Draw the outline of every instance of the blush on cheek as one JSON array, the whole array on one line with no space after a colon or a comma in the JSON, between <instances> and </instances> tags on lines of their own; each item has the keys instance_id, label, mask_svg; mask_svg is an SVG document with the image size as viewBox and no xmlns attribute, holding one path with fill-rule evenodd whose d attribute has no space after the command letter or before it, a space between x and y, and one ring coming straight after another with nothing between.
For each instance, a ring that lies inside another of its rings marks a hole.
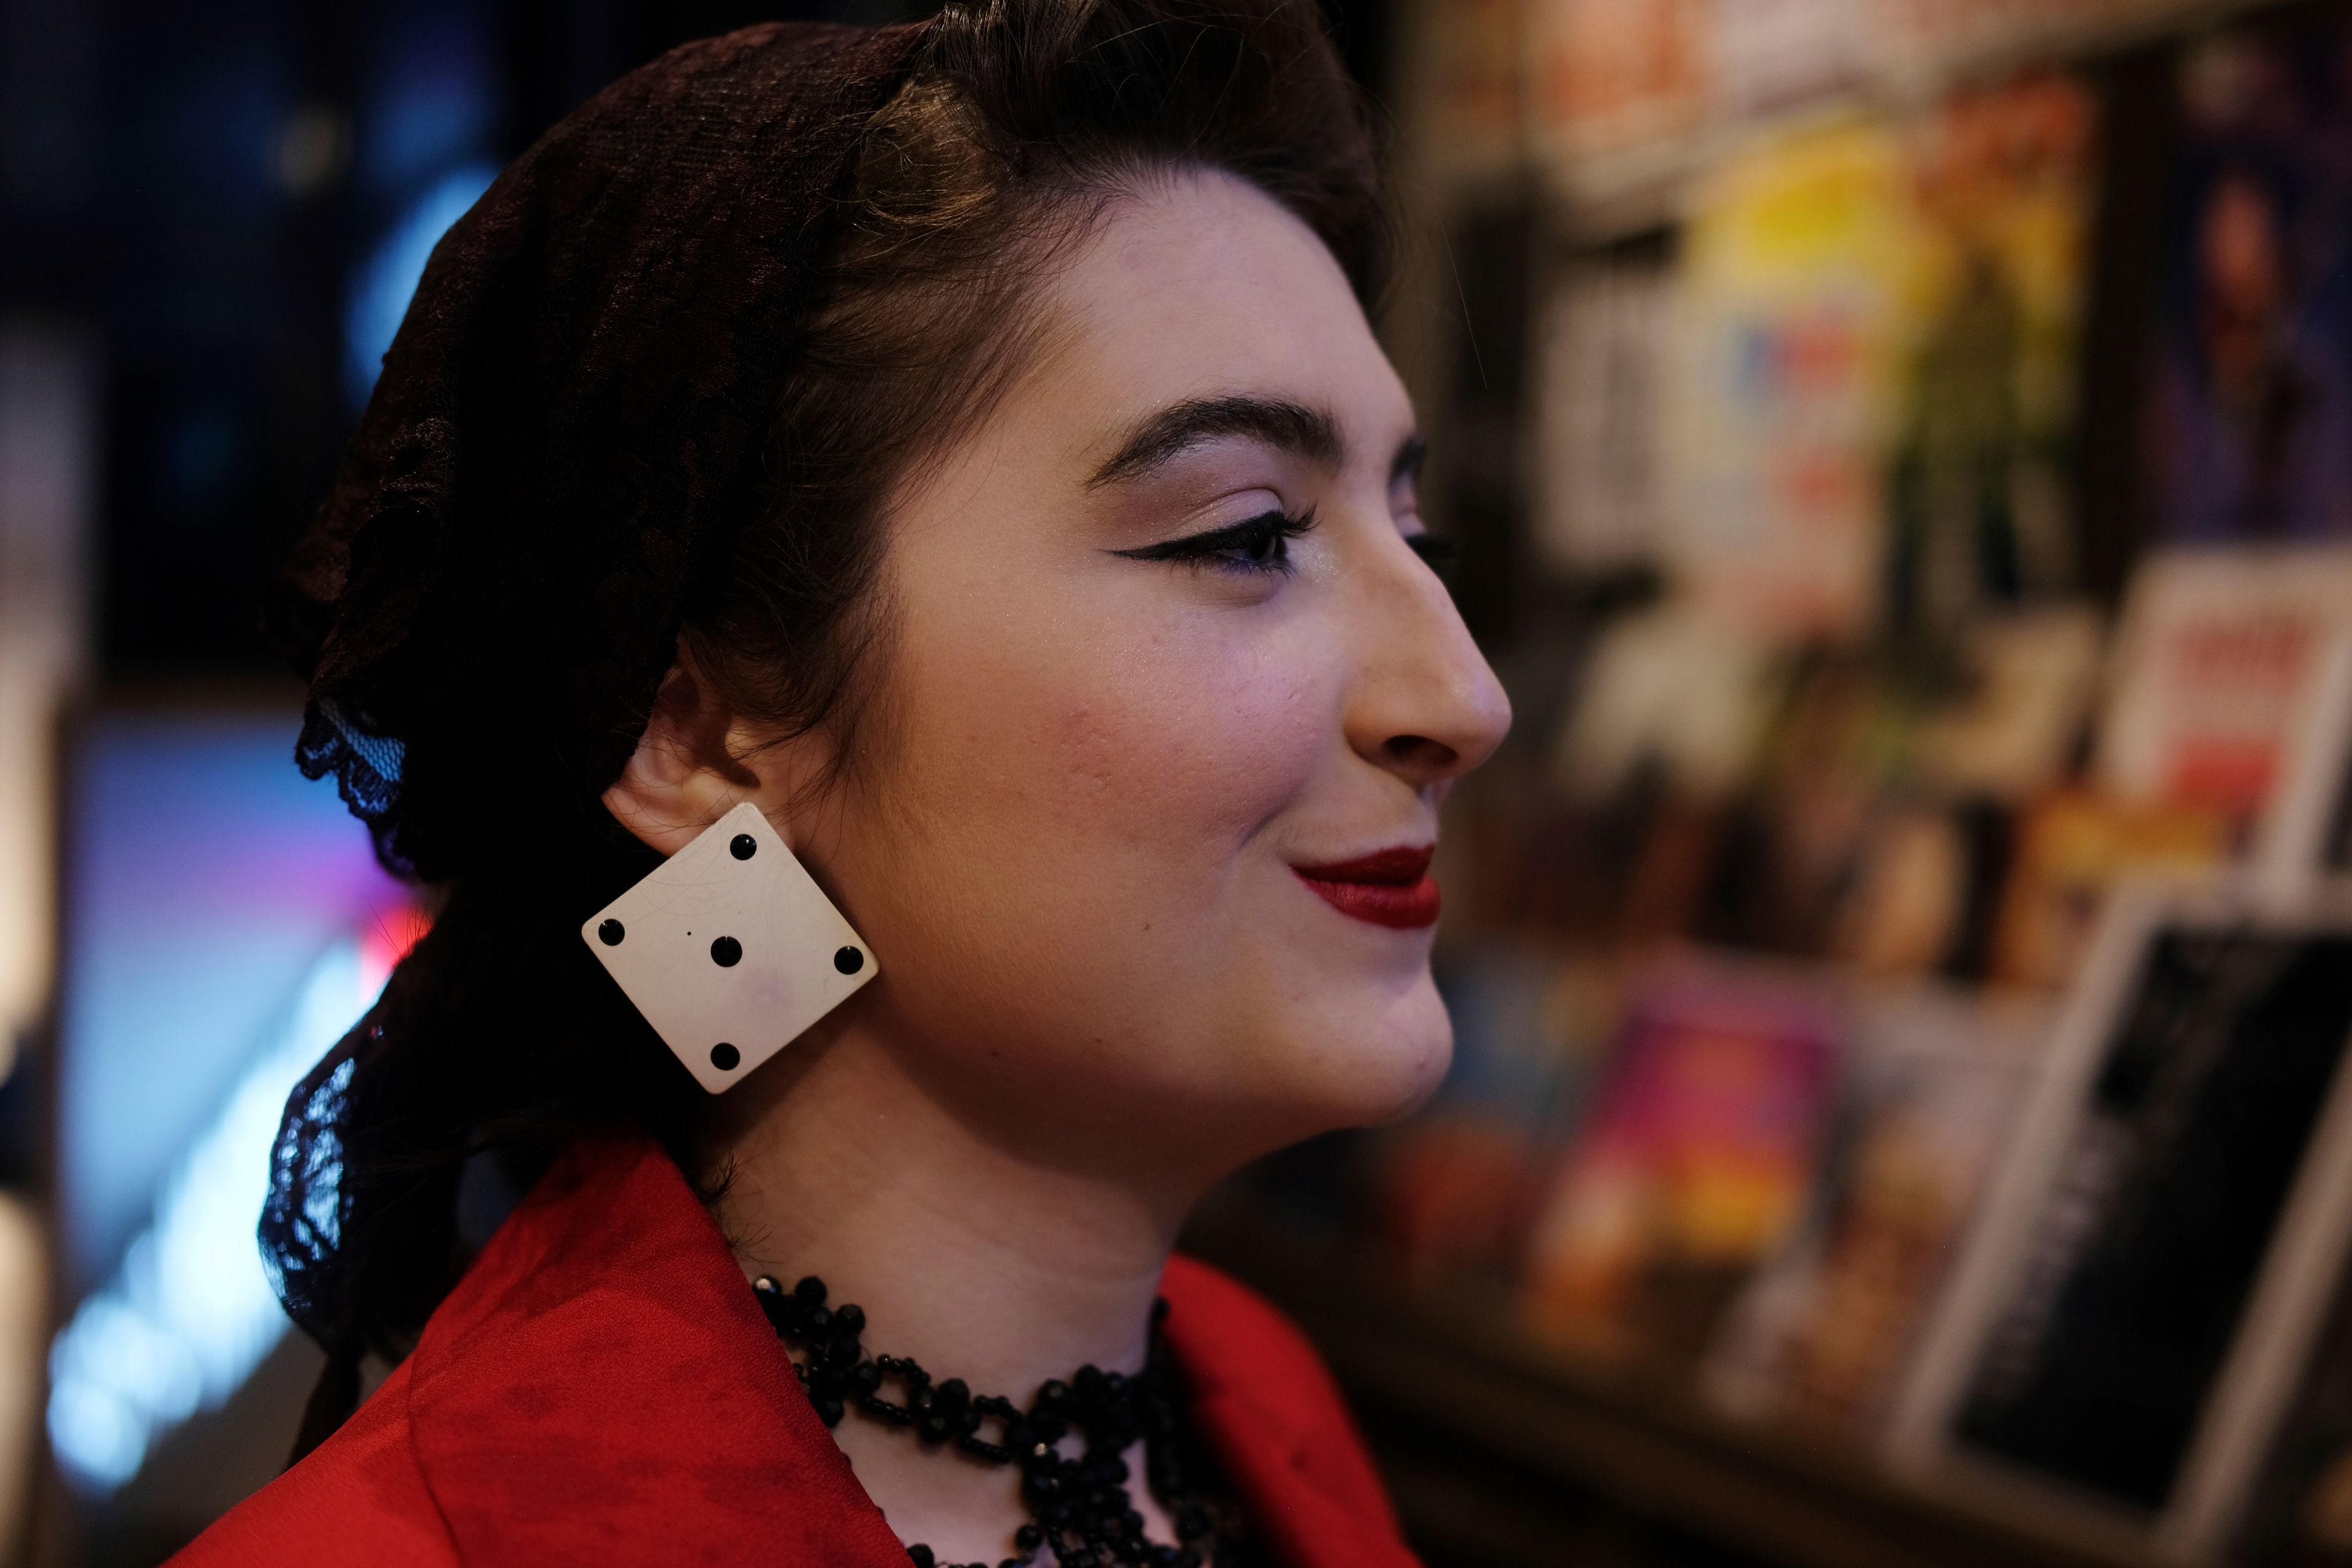
<instances>
[{"instance_id":1,"label":"blush on cheek","mask_svg":"<svg viewBox=\"0 0 2352 1568\"><path fill-rule=\"evenodd\" d=\"M1257 666L1227 675L1173 657L1145 671L1130 664L1082 692L1071 692L1051 722L1050 739L1033 754L1054 776L1037 781L1055 800L1065 832L1187 859L1202 874L1221 874L1232 854L1269 819L1297 801L1311 781L1320 754L1337 740L1319 729L1296 681Z\"/></svg>"}]
</instances>

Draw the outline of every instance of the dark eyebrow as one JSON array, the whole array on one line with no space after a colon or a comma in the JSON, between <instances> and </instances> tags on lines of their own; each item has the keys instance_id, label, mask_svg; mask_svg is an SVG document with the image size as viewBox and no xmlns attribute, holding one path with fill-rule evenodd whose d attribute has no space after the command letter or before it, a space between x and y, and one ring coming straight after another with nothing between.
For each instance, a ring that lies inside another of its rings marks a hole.
<instances>
[{"instance_id":1,"label":"dark eyebrow","mask_svg":"<svg viewBox=\"0 0 2352 1568\"><path fill-rule=\"evenodd\" d=\"M1241 437L1309 458L1323 467L1336 468L1344 461L1345 447L1337 422L1329 413L1284 399L1250 396L1187 400L1165 407L1141 422L1087 481L1089 489L1136 480L1166 465L1192 447L1218 437Z\"/></svg>"}]
</instances>

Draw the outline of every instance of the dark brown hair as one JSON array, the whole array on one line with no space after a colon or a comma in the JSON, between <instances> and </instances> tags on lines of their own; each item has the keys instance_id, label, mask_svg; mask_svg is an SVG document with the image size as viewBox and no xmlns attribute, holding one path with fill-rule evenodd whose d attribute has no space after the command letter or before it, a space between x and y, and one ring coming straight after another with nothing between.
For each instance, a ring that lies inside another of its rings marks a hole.
<instances>
[{"instance_id":1,"label":"dark brown hair","mask_svg":"<svg viewBox=\"0 0 2352 1568\"><path fill-rule=\"evenodd\" d=\"M858 716L882 672L889 626L872 590L891 487L983 414L1028 350L1037 283L1073 239L1139 186L1184 170L1220 170L1251 182L1313 227L1369 306L1382 283L1388 239L1364 110L1323 34L1311 0L1000 0L950 7L927 26L899 86L856 133L845 181L826 198L825 239L798 306L800 335L771 421L752 511L691 574L681 633L702 669L736 710L782 734L823 733L854 773ZM581 789L542 812L549 821L497 858L436 865L371 817L389 860L431 878L442 902L434 929L397 969L380 1003L294 1095L279 1136L260 1237L289 1310L331 1352L296 1452L320 1441L353 1407L362 1355L402 1356L468 1260L469 1171L526 1184L571 1140L598 1129L641 1128L664 1142L693 1178L693 1133L708 1100L582 947L578 923L649 869L656 858ZM444 815L503 810L486 778ZM344 754L360 745L329 706ZM354 808L354 764L334 761Z\"/></svg>"},{"instance_id":2,"label":"dark brown hair","mask_svg":"<svg viewBox=\"0 0 2352 1568\"><path fill-rule=\"evenodd\" d=\"M865 132L841 239L822 275L823 302L780 411L768 514L738 543L729 591L688 623L694 653L736 709L790 732L836 722L845 751L853 730L844 720L883 632L864 593L881 531L874 526L890 486L982 413L1023 363L1034 317L1022 309L1059 255L1118 202L1152 181L1189 168L1221 170L1251 181L1317 230L1370 310L1386 274L1389 237L1361 105L1323 39L1312 5L1139 4L1004 1L949 8L937 19L908 83Z\"/></svg>"}]
</instances>

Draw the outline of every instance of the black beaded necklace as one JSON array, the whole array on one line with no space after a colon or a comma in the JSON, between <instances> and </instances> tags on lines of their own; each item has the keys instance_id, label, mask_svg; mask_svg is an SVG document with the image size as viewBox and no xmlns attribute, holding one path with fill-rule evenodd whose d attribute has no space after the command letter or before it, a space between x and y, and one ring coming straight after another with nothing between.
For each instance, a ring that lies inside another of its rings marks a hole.
<instances>
[{"instance_id":1,"label":"black beaded necklace","mask_svg":"<svg viewBox=\"0 0 2352 1568\"><path fill-rule=\"evenodd\" d=\"M1244 1546L1231 1513L1189 1482L1171 1373L1160 1325L1168 1304L1155 1303L1145 1368L1132 1378L1085 1365L1068 1381L1045 1382L1025 1412L1001 1395L973 1395L961 1378L937 1382L912 1360L884 1355L867 1358L860 1342L866 1314L854 1302L828 1309L824 1283L808 1276L789 1291L764 1275L752 1282L757 1298L778 1338L802 1353L793 1363L817 1415L830 1428L854 1405L894 1426L911 1428L928 1448L952 1448L981 1462L1023 1468L1022 1495L1032 1518L1014 1533L1016 1553L997 1568L1023 1568L1049 1546L1061 1568L1248 1568ZM1144 1442L1148 1485L1175 1523L1181 1547L1151 1542L1127 1488L1130 1471L1122 1456L1139 1438ZM914 1568L947 1568L926 1545L908 1547ZM1066 1458L1055 1446L1072 1432L1084 1437L1083 1453ZM904 1389L903 1404L881 1395L886 1380ZM979 1436L988 1420L999 1423L995 1442Z\"/></svg>"}]
</instances>

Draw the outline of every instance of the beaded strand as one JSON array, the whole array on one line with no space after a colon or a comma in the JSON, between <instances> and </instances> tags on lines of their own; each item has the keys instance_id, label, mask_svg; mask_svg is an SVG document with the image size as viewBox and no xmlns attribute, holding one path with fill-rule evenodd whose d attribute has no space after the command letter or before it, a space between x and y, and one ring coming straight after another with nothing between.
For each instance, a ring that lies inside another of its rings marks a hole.
<instances>
[{"instance_id":1,"label":"beaded strand","mask_svg":"<svg viewBox=\"0 0 2352 1568\"><path fill-rule=\"evenodd\" d=\"M1003 1395L973 1394L962 1379L936 1380L912 1359L864 1352L865 1313L854 1302L829 1309L823 1281L804 1277L789 1293L771 1276L753 1281L756 1298L779 1339L793 1351L794 1370L820 1420L831 1428L853 1407L914 1434L927 1448L952 1448L982 1463L1021 1467L1023 1500L1032 1517L1013 1538L1016 1552L995 1568L1025 1568L1049 1547L1059 1568L1244 1568L1244 1559L1232 1521L1198 1494L1185 1473L1172 1385L1160 1328L1168 1304L1156 1301L1145 1369L1130 1378L1087 1364L1066 1381L1044 1383L1025 1411ZM1139 1439L1145 1446L1147 1482L1175 1524L1180 1546L1150 1542L1128 1489L1131 1472L1122 1455ZM989 1568L988 1563L944 1564L926 1544L907 1548L914 1568ZM1065 1458L1057 1446L1074 1432L1085 1439L1081 1454ZM886 1385L902 1391L898 1400L885 1396ZM993 1437L981 1435L992 1421Z\"/></svg>"}]
</instances>

